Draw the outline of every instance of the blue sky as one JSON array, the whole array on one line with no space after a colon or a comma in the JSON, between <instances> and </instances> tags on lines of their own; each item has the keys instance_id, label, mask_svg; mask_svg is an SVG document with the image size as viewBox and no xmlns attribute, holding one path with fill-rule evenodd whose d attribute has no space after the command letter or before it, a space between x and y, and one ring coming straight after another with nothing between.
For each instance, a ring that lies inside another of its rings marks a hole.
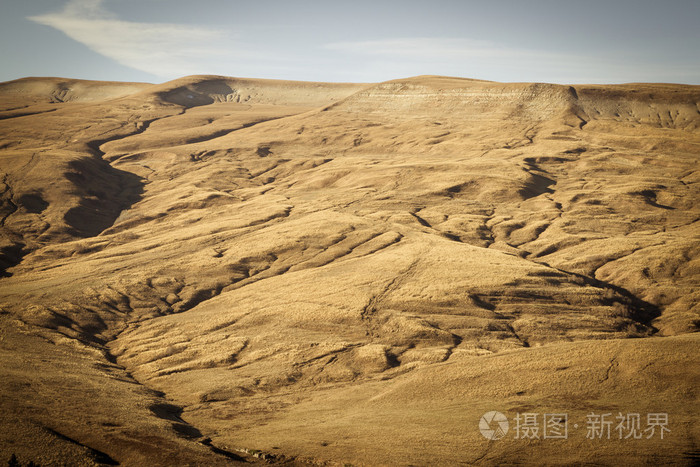
<instances>
[{"instance_id":1,"label":"blue sky","mask_svg":"<svg viewBox=\"0 0 700 467\"><path fill-rule=\"evenodd\" d=\"M700 0L606 0L549 0L419 1L373 0L336 1L325 0L4 0L0 6L0 82L27 76L54 76L108 80L160 82L191 74L217 74L230 76L325 81L375 82L424 74L448 75L509 82L513 81L570 83L668 82L700 84Z\"/></svg>"}]
</instances>

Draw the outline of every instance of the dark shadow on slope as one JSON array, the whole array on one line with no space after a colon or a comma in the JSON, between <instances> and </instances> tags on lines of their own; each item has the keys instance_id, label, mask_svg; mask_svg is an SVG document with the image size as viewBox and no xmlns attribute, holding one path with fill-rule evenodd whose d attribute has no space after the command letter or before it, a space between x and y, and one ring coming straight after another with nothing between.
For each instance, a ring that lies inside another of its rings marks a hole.
<instances>
[{"instance_id":1,"label":"dark shadow on slope","mask_svg":"<svg viewBox=\"0 0 700 467\"><path fill-rule=\"evenodd\" d=\"M661 315L661 309L657 306L641 299L626 289L622 287L577 273L571 272L556 268L558 270L565 273L579 278L587 285L602 289L607 289L615 292L618 296L605 299L605 305L610 305L617 302L627 307L630 314L628 317L648 327L655 333L659 331L650 323Z\"/></svg>"},{"instance_id":2,"label":"dark shadow on slope","mask_svg":"<svg viewBox=\"0 0 700 467\"><path fill-rule=\"evenodd\" d=\"M530 179L523 188L518 191L519 194L524 200L536 197L546 193L550 194L554 192L550 187L556 183L556 181L541 175L532 173L530 172Z\"/></svg>"},{"instance_id":3,"label":"dark shadow on slope","mask_svg":"<svg viewBox=\"0 0 700 467\"><path fill-rule=\"evenodd\" d=\"M21 243L17 243L0 248L0 278L13 276L6 270L20 263L25 255L29 253L29 251L25 249L25 245Z\"/></svg>"},{"instance_id":4,"label":"dark shadow on slope","mask_svg":"<svg viewBox=\"0 0 700 467\"><path fill-rule=\"evenodd\" d=\"M203 436L201 432L195 427L184 421L181 417L183 410L182 408L173 404L165 403L157 403L150 407L151 412L159 418L172 422L172 428L181 437L194 440ZM217 447L213 445L210 438L206 438L199 441L202 445L207 446L213 452L235 461L246 462L246 459L234 453ZM162 397L166 394L160 393L159 396Z\"/></svg>"},{"instance_id":5,"label":"dark shadow on slope","mask_svg":"<svg viewBox=\"0 0 700 467\"><path fill-rule=\"evenodd\" d=\"M225 129L216 131L206 135L189 138L185 141L185 144L194 144L208 141L225 136L231 133L248 128L252 127L259 124L288 117L288 115L278 116L257 120L243 124L241 126L231 129ZM257 150L257 155L260 157L265 157L273 153L268 146L259 146Z\"/></svg>"},{"instance_id":6,"label":"dark shadow on slope","mask_svg":"<svg viewBox=\"0 0 700 467\"><path fill-rule=\"evenodd\" d=\"M24 194L19 197L18 202L19 206L23 207L26 212L36 214L40 214L48 208L49 204L42 196L42 194L38 192L30 193Z\"/></svg>"},{"instance_id":7,"label":"dark shadow on slope","mask_svg":"<svg viewBox=\"0 0 700 467\"><path fill-rule=\"evenodd\" d=\"M209 447L211 451L215 453L223 456L229 459L240 462L247 462L246 459L234 453L220 448L213 445L211 439L207 438L199 442L203 445Z\"/></svg>"},{"instance_id":8,"label":"dark shadow on slope","mask_svg":"<svg viewBox=\"0 0 700 467\"><path fill-rule=\"evenodd\" d=\"M668 210L674 210L675 208L671 206L659 204L657 201L657 193L653 190L645 190L633 194L637 194L643 197L645 203L654 207L663 209Z\"/></svg>"},{"instance_id":9,"label":"dark shadow on slope","mask_svg":"<svg viewBox=\"0 0 700 467\"><path fill-rule=\"evenodd\" d=\"M4 111L0 111L0 120L4 120L13 118L17 118L27 116L42 114L56 111L59 108L53 108L46 110L41 110L13 112L8 110Z\"/></svg>"},{"instance_id":10,"label":"dark shadow on slope","mask_svg":"<svg viewBox=\"0 0 700 467\"><path fill-rule=\"evenodd\" d=\"M684 459L688 460L689 462L688 466L689 465L693 467L700 467L700 450L695 450L691 451L685 452L683 454Z\"/></svg>"},{"instance_id":11,"label":"dark shadow on slope","mask_svg":"<svg viewBox=\"0 0 700 467\"><path fill-rule=\"evenodd\" d=\"M75 193L81 197L79 205L68 210L64 215L64 219L72 234L78 237L90 237L98 235L114 224L121 212L140 200L143 192L144 182L143 178L134 174L114 168L107 162L99 158L87 158L69 163L71 170L64 174L75 186Z\"/></svg>"},{"instance_id":12,"label":"dark shadow on slope","mask_svg":"<svg viewBox=\"0 0 700 467\"><path fill-rule=\"evenodd\" d=\"M201 82L179 87L159 94L159 97L164 101L188 108L212 104L217 101L211 95L216 95L222 97L232 95L236 92L222 80L206 80Z\"/></svg>"},{"instance_id":13,"label":"dark shadow on slope","mask_svg":"<svg viewBox=\"0 0 700 467\"><path fill-rule=\"evenodd\" d=\"M11 243L0 247L0 278L12 276L6 271L10 268L20 263L24 256L30 252L26 248L26 244L21 241L16 234L6 231L2 235ZM5 176L2 182L5 186L5 190L2 194L2 204L0 204L0 228L4 229L8 218L17 212L22 205L24 208L22 201L24 197L20 197L19 201L15 202L15 196L14 191L8 180L8 175ZM43 201L41 197L38 198ZM33 211L26 209L30 212Z\"/></svg>"},{"instance_id":14,"label":"dark shadow on slope","mask_svg":"<svg viewBox=\"0 0 700 467\"><path fill-rule=\"evenodd\" d=\"M119 465L119 463L111 457L105 453L97 450L77 441L54 430L45 426L45 430L51 434L62 440L81 447L87 450L90 456L95 463L106 465Z\"/></svg>"},{"instance_id":15,"label":"dark shadow on slope","mask_svg":"<svg viewBox=\"0 0 700 467\"><path fill-rule=\"evenodd\" d=\"M496 305L493 304L477 294L469 294L468 296L477 307L490 311L494 311L496 309Z\"/></svg>"},{"instance_id":16,"label":"dark shadow on slope","mask_svg":"<svg viewBox=\"0 0 700 467\"><path fill-rule=\"evenodd\" d=\"M202 437L201 432L196 428L185 421L180 417L183 411L182 407L167 403L157 403L150 407L151 412L159 418L170 421L173 429L179 436L190 439L194 439Z\"/></svg>"},{"instance_id":17,"label":"dark shadow on slope","mask_svg":"<svg viewBox=\"0 0 700 467\"><path fill-rule=\"evenodd\" d=\"M137 123L132 130L126 133L118 133L106 138L90 141L86 143L87 148L99 159L103 159L106 153L99 148L106 143L123 139L136 135L138 135L146 131L154 121L159 120L159 118L154 118L149 120L145 120ZM184 109L180 114L184 113Z\"/></svg>"}]
</instances>

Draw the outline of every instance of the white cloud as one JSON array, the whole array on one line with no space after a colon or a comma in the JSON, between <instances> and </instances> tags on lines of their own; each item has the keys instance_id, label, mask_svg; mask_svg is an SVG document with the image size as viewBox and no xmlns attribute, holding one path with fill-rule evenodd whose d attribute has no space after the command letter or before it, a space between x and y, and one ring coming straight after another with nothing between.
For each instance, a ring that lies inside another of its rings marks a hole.
<instances>
[{"instance_id":1,"label":"white cloud","mask_svg":"<svg viewBox=\"0 0 700 467\"><path fill-rule=\"evenodd\" d=\"M224 29L183 24L126 21L107 10L105 0L69 0L60 12L29 17L31 21L57 29L90 49L123 65L166 79L171 79L190 74L215 74L292 79L355 81L370 82L423 74L438 74L479 78L500 81L544 81L566 83L626 81L666 81L686 75L690 81L696 81L700 73L697 66L671 68L648 62L644 57L629 57L602 50L587 51L588 55L568 53L560 46L557 51L530 49L514 44L507 45L492 41L463 38L411 37L324 43L323 36L301 40L284 27L263 34L249 26L246 37L245 23L240 23L238 35Z\"/></svg>"},{"instance_id":2,"label":"white cloud","mask_svg":"<svg viewBox=\"0 0 700 467\"><path fill-rule=\"evenodd\" d=\"M94 51L114 60L123 65L153 74L160 77L172 78L189 74L201 73L213 57L230 60L234 58L235 50L232 37L227 31L179 24L134 22L120 20L104 8L103 0L70 0L61 12L29 17L31 21L55 28Z\"/></svg>"}]
</instances>

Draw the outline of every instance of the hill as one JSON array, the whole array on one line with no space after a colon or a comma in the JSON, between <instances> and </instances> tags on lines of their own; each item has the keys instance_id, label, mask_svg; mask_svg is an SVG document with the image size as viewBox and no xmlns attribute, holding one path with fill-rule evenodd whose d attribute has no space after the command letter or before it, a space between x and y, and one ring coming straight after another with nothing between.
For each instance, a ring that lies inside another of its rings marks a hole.
<instances>
[{"instance_id":1,"label":"hill","mask_svg":"<svg viewBox=\"0 0 700 467\"><path fill-rule=\"evenodd\" d=\"M0 84L0 169L2 173L0 315L4 426L0 450L37 463L225 464L264 457L273 462L385 465L471 464L656 463L690 464L698 459L700 289L699 183L700 86L656 84L566 86L540 83L500 83L428 75L376 84L334 84L194 76L156 85L35 78ZM587 438L591 415L641 416L640 430L648 428L648 414L666 414L668 434L621 437L616 421L609 437ZM571 424L566 438L515 439L517 415L538 414L539 436L545 414L566 413ZM494 410L504 413L511 424L504 440L489 440L478 431L481 416Z\"/></svg>"}]
</instances>

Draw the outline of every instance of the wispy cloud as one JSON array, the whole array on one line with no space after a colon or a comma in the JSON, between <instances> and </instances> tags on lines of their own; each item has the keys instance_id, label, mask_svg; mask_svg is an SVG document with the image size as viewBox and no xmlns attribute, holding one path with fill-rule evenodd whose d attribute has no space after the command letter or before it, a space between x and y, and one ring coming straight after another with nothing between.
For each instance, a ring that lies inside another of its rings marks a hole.
<instances>
[{"instance_id":1,"label":"wispy cloud","mask_svg":"<svg viewBox=\"0 0 700 467\"><path fill-rule=\"evenodd\" d=\"M333 37L348 37L324 29L315 34L297 34L286 18L267 26L266 33L261 33L259 23L255 28L245 21L234 22L236 31L227 30L219 23L214 27L189 24L185 18L179 23L165 23L128 21L109 11L110 0L68 0L61 11L29 17L31 21L57 29L88 48L125 66L163 78L170 79L189 74L216 74L293 79L372 82L421 74L438 74L479 78L500 81L545 81L562 83L684 80L695 83L700 75L698 65L666 65L664 60L650 58L646 52L633 56L610 50L590 49L543 44L541 49L528 48L512 42L504 43L494 36L489 40L461 37L379 37L375 40L333 42ZM234 2L222 2L229 4L227 12L234 12ZM144 1L144 8L154 0Z\"/></svg>"},{"instance_id":2,"label":"wispy cloud","mask_svg":"<svg viewBox=\"0 0 700 467\"><path fill-rule=\"evenodd\" d=\"M52 27L62 32L96 52L110 58L123 65L159 76L170 78L188 74L201 73L207 62L214 56L231 59L235 49L231 34L223 30L179 24L157 23L122 21L106 9L102 0L70 0L60 12L28 17L31 21Z\"/></svg>"}]
</instances>

